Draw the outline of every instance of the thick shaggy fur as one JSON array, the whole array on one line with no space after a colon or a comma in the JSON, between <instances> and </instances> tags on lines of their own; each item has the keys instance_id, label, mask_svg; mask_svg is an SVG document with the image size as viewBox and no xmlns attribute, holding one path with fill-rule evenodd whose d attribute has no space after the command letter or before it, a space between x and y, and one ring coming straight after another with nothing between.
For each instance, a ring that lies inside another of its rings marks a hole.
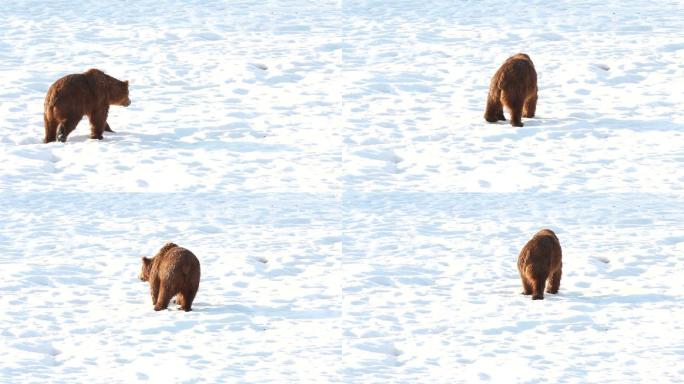
<instances>
[{"instance_id":1,"label":"thick shaggy fur","mask_svg":"<svg viewBox=\"0 0 684 384\"><path fill-rule=\"evenodd\" d=\"M559 289L562 272L562 251L558 238L552 230L548 229L543 229L534 235L532 239L527 242L520 252L518 259L518 269L522 280L523 290L523 294L528 295L532 294L532 300L544 299L544 293L545 283L548 293L556 294Z\"/></svg>"},{"instance_id":2,"label":"thick shaggy fur","mask_svg":"<svg viewBox=\"0 0 684 384\"><path fill-rule=\"evenodd\" d=\"M176 295L176 300L183 311L190 311L194 299L197 292L200 280L200 264L197 258L192 252L173 243L166 243L153 258L142 257L142 268L139 278L143 281L149 281L153 305L155 311L166 309L172 297Z\"/></svg>"},{"instance_id":3,"label":"thick shaggy fur","mask_svg":"<svg viewBox=\"0 0 684 384\"><path fill-rule=\"evenodd\" d=\"M531 118L535 116L537 99L537 74L532 61L528 55L523 53L519 53L506 60L492 77L484 117L489 122L505 121L503 110L504 105L510 110L511 126L522 127L521 117Z\"/></svg>"},{"instance_id":4,"label":"thick shaggy fur","mask_svg":"<svg viewBox=\"0 0 684 384\"><path fill-rule=\"evenodd\" d=\"M128 106L131 102L129 98L128 81L120 81L97 69L91 69L82 74L73 74L62 77L51 85L47 93L44 104L44 120L45 132L44 143L57 141L65 142L68 136L76 127L85 114L89 117L91 129L90 139L103 139L103 131L113 132L107 122L107 118L110 105Z\"/></svg>"}]
</instances>

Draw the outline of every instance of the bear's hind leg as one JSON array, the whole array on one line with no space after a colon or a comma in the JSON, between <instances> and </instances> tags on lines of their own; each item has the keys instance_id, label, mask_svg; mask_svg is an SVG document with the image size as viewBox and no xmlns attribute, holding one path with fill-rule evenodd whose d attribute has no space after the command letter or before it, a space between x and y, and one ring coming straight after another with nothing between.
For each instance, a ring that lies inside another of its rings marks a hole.
<instances>
[{"instance_id":1,"label":"bear's hind leg","mask_svg":"<svg viewBox=\"0 0 684 384\"><path fill-rule=\"evenodd\" d=\"M552 274L549 278L547 292L553 294L557 294L559 290L562 272L560 268Z\"/></svg>"},{"instance_id":2,"label":"bear's hind leg","mask_svg":"<svg viewBox=\"0 0 684 384\"><path fill-rule=\"evenodd\" d=\"M532 300L543 300L544 298L544 291L546 280L545 278L537 278L532 281L532 282L533 293Z\"/></svg>"},{"instance_id":3,"label":"bear's hind leg","mask_svg":"<svg viewBox=\"0 0 684 384\"><path fill-rule=\"evenodd\" d=\"M523 110L523 117L527 118L531 118L535 117L536 109L537 97L537 93L535 92L532 96L528 98L525 102Z\"/></svg>"},{"instance_id":4,"label":"bear's hind leg","mask_svg":"<svg viewBox=\"0 0 684 384\"><path fill-rule=\"evenodd\" d=\"M57 131L57 122L51 119L47 119L49 118L44 114L44 122L45 130L44 143L48 143L56 141Z\"/></svg>"},{"instance_id":5,"label":"bear's hind leg","mask_svg":"<svg viewBox=\"0 0 684 384\"><path fill-rule=\"evenodd\" d=\"M163 310L168 308L169 303L173 295L170 291L169 287L168 287L165 281L160 284L159 292L156 303L153 310L158 311Z\"/></svg>"},{"instance_id":6,"label":"bear's hind leg","mask_svg":"<svg viewBox=\"0 0 684 384\"><path fill-rule=\"evenodd\" d=\"M183 299L182 302L179 302L181 309L187 312L187 311L191 311L191 307L195 296L196 294L196 290L188 289L186 289L182 291L182 295Z\"/></svg>"},{"instance_id":7,"label":"bear's hind leg","mask_svg":"<svg viewBox=\"0 0 684 384\"><path fill-rule=\"evenodd\" d=\"M60 123L57 126L56 132L57 140L61 142L66 142L67 138L70 133L74 131L80 119L74 119L70 118Z\"/></svg>"},{"instance_id":8,"label":"bear's hind leg","mask_svg":"<svg viewBox=\"0 0 684 384\"><path fill-rule=\"evenodd\" d=\"M523 127L522 120L521 122L524 99L518 95L514 93L508 93L502 91L502 96L501 98L502 104L506 105L510 110L511 125L517 127Z\"/></svg>"},{"instance_id":9,"label":"bear's hind leg","mask_svg":"<svg viewBox=\"0 0 684 384\"><path fill-rule=\"evenodd\" d=\"M522 116L522 106L518 104L514 104L516 105L511 105L509 106L511 110L511 125L517 127L523 127L524 125L521 120Z\"/></svg>"}]
</instances>

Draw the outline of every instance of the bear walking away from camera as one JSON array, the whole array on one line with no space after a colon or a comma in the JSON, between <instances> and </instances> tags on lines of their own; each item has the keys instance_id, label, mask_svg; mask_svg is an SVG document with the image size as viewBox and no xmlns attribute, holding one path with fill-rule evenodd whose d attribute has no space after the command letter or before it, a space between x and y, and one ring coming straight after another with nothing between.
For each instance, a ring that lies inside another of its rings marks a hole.
<instances>
[{"instance_id":1,"label":"bear walking away from camera","mask_svg":"<svg viewBox=\"0 0 684 384\"><path fill-rule=\"evenodd\" d=\"M44 106L45 144L57 140L64 143L68 136L75 128L85 114L89 117L91 129L90 139L103 139L103 131L113 132L107 122L107 118L110 105L128 106L131 102L129 98L128 81L120 81L97 69L91 69L82 74L73 74L62 77L50 86L45 99Z\"/></svg>"},{"instance_id":2,"label":"bear walking away from camera","mask_svg":"<svg viewBox=\"0 0 684 384\"><path fill-rule=\"evenodd\" d=\"M552 230L548 229L543 229L535 234L532 239L527 242L520 252L518 259L518 269L522 280L523 290L523 294L528 295L532 294L532 300L544 299L544 292L545 284L547 293L556 294L559 289L562 272L562 251L558 238Z\"/></svg>"},{"instance_id":3,"label":"bear walking away from camera","mask_svg":"<svg viewBox=\"0 0 684 384\"><path fill-rule=\"evenodd\" d=\"M142 268L139 278L143 281L149 281L153 305L155 311L166 309L171 299L176 295L176 300L183 311L189 311L198 289L200 278L200 264L197 258L192 252L173 243L166 243L153 258L142 257Z\"/></svg>"},{"instance_id":4,"label":"bear walking away from camera","mask_svg":"<svg viewBox=\"0 0 684 384\"><path fill-rule=\"evenodd\" d=\"M489 122L506 121L502 110L505 105L510 111L511 126L522 127L521 117L531 118L535 116L537 97L537 74L532 61L528 55L523 53L518 53L505 61L493 76L490 85L486 108L484 116L485 120Z\"/></svg>"}]
</instances>

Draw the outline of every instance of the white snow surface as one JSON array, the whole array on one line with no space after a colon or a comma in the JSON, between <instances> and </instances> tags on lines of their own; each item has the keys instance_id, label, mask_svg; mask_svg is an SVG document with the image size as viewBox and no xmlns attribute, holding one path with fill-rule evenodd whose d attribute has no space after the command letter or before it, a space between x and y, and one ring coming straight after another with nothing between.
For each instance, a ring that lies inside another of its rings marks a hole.
<instances>
[{"instance_id":1,"label":"white snow surface","mask_svg":"<svg viewBox=\"0 0 684 384\"><path fill-rule=\"evenodd\" d=\"M684 103L684 4L680 1L280 1L7 1L0 6L0 294L0 383L266 382L419 383L607 383L682 382L684 376L684 125L678 117ZM97 67L130 84L131 107L111 107L108 121L116 133L106 133L103 141L91 140L85 118L65 143L43 144L42 104L48 87L59 77ZM192 312L152 310L148 284L137 280L141 256L152 256L168 240L192 250L201 261L202 279ZM507 57L520 51L531 55L539 76L538 114L521 128L484 122L483 113L490 77ZM518 251L538 229L553 228L563 246L563 276L559 293L537 302L522 294L516 264Z\"/></svg>"}]
</instances>

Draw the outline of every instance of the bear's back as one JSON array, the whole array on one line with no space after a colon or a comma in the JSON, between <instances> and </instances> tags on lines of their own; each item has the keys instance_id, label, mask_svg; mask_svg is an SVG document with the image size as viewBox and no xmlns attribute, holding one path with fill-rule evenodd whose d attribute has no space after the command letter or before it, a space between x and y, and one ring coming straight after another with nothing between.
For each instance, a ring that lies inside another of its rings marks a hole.
<instances>
[{"instance_id":1,"label":"bear's back","mask_svg":"<svg viewBox=\"0 0 684 384\"><path fill-rule=\"evenodd\" d=\"M559 240L553 231L548 229L543 229L535 234L525 245L522 250L519 257L519 266L532 264L540 266L546 266L552 270L557 268L561 261L562 253Z\"/></svg>"},{"instance_id":2,"label":"bear's back","mask_svg":"<svg viewBox=\"0 0 684 384\"><path fill-rule=\"evenodd\" d=\"M155 268L160 272L165 271L163 272L175 274L179 272L183 272L183 274L192 274L199 273L200 264L196 256L190 251L191 250L176 246L175 247L171 247L161 254L156 257L152 267L153 269Z\"/></svg>"},{"instance_id":3,"label":"bear's back","mask_svg":"<svg viewBox=\"0 0 684 384\"><path fill-rule=\"evenodd\" d=\"M77 102L86 103L86 100L92 99L91 88L87 77L83 74L71 74L63 77L54 82L50 87L46 96L45 103L46 107L56 106L62 103L72 103Z\"/></svg>"},{"instance_id":4,"label":"bear's back","mask_svg":"<svg viewBox=\"0 0 684 384\"><path fill-rule=\"evenodd\" d=\"M507 89L515 87L522 87L529 91L536 88L537 78L536 71L530 58L526 54L517 54L509 58L504 62L495 75L496 82L499 89L507 90Z\"/></svg>"}]
</instances>

